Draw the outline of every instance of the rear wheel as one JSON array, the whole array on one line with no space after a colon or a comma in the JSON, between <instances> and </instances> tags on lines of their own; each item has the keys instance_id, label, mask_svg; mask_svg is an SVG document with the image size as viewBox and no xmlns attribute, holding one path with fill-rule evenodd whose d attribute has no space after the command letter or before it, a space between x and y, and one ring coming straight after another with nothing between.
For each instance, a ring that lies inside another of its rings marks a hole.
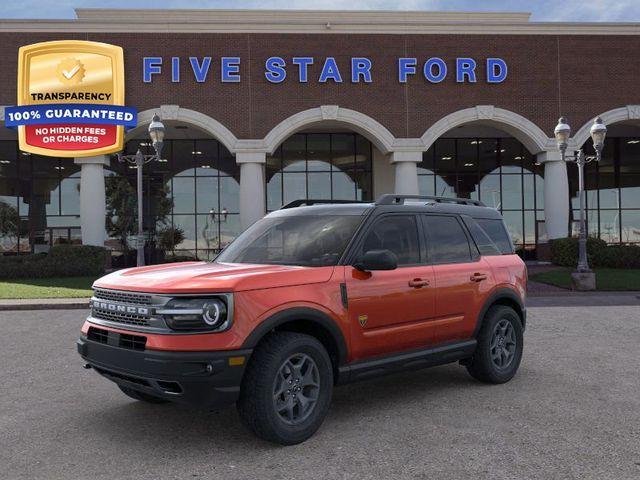
<instances>
[{"instance_id":1,"label":"rear wheel","mask_svg":"<svg viewBox=\"0 0 640 480\"><path fill-rule=\"evenodd\" d=\"M483 382L496 384L508 382L516 373L521 361L523 350L523 336L521 320L517 313L510 307L500 305L490 308L486 315L479 333L476 351L466 367L471 376Z\"/></svg>"},{"instance_id":2,"label":"rear wheel","mask_svg":"<svg viewBox=\"0 0 640 480\"><path fill-rule=\"evenodd\" d=\"M168 403L168 401L162 398L151 395L120 385L117 385L123 393L133 399L144 402L149 403L157 404Z\"/></svg>"},{"instance_id":3,"label":"rear wheel","mask_svg":"<svg viewBox=\"0 0 640 480\"><path fill-rule=\"evenodd\" d=\"M327 413L331 400L333 385L333 373L331 361L323 345L313 337L304 334L291 332L276 332L265 339L256 349L244 376L238 406L239 413L245 424L259 437L271 442L287 445L300 443L312 436L322 423Z\"/></svg>"}]
</instances>

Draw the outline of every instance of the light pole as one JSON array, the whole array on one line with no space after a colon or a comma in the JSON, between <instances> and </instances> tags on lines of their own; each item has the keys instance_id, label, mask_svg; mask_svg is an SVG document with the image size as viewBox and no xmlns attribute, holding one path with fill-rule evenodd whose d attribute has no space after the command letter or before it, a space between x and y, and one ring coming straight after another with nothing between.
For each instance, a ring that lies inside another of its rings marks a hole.
<instances>
[{"instance_id":1,"label":"light pole","mask_svg":"<svg viewBox=\"0 0 640 480\"><path fill-rule=\"evenodd\" d=\"M155 114L152 119L152 121L148 128L148 132L155 152L153 155L144 155L139 148L135 155L123 155L118 153L117 157L120 162L127 162L135 166L137 170L137 195L138 217L138 231L136 240L137 258L137 266L143 266L145 262L144 255L143 213L143 190L142 173L143 165L151 161L161 159L161 154L165 132L165 127L159 116Z\"/></svg>"},{"instance_id":2,"label":"light pole","mask_svg":"<svg viewBox=\"0 0 640 480\"><path fill-rule=\"evenodd\" d=\"M584 166L593 161L599 162L600 161L607 129L603 123L601 118L597 117L591 127L590 132L596 156L586 156L581 148L572 155L567 155L566 152L571 132L571 129L564 117L561 117L554 131L557 144L562 156L562 160L575 162L578 168L579 196L580 208L579 231L579 256L577 269L573 277L575 283L581 273L583 278L587 277L587 283L593 284L593 288L588 285L585 289L595 289L595 278L589 267L586 248L587 236L585 217Z\"/></svg>"}]
</instances>

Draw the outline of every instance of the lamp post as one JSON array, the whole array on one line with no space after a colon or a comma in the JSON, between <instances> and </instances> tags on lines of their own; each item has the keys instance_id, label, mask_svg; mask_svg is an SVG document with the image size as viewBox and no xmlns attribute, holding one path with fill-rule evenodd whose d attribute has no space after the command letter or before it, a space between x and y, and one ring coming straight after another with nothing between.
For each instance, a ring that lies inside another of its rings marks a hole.
<instances>
[{"instance_id":1,"label":"lamp post","mask_svg":"<svg viewBox=\"0 0 640 480\"><path fill-rule=\"evenodd\" d=\"M571 129L567 122L566 118L561 117L554 131L557 144L562 156L562 161L571 161L577 164L578 172L580 212L579 227L579 256L577 269L573 276L574 285L580 287L580 278L586 279L586 287L577 289L595 289L595 277L589 267L588 262L586 245L587 239L585 212L584 166L593 161L599 162L600 161L607 129L600 117L596 118L590 130L591 137L596 155L585 155L582 149L569 156L566 152L571 132Z\"/></svg>"},{"instance_id":2,"label":"lamp post","mask_svg":"<svg viewBox=\"0 0 640 480\"><path fill-rule=\"evenodd\" d=\"M138 231L136 240L137 258L137 266L143 266L145 262L144 255L143 210L143 190L142 173L143 165L151 161L161 159L161 154L165 132L165 127L159 116L155 114L152 119L152 121L148 128L148 131L155 153L151 155L144 155L139 148L135 155L123 155L118 153L117 157L119 162L127 162L135 166L137 170L137 193L138 215Z\"/></svg>"}]
</instances>

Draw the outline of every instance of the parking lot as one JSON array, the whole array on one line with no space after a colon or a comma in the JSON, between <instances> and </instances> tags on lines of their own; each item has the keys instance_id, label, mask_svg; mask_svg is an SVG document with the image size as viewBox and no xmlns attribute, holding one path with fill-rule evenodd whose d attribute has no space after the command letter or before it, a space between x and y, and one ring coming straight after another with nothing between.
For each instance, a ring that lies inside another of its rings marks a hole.
<instances>
[{"instance_id":1,"label":"parking lot","mask_svg":"<svg viewBox=\"0 0 640 480\"><path fill-rule=\"evenodd\" d=\"M83 370L74 345L85 312L80 310L44 312L0 312L0 478L15 479L162 479L166 478L275 479L322 479L567 478L640 479L640 299L637 306L539 306L530 308L523 364L514 381L501 386L486 386L473 381L459 365L451 365L344 386L336 389L331 411L321 430L306 443L292 447L273 446L256 439L242 427L234 407L207 414L172 405L150 405L134 402L94 372Z\"/></svg>"}]
</instances>

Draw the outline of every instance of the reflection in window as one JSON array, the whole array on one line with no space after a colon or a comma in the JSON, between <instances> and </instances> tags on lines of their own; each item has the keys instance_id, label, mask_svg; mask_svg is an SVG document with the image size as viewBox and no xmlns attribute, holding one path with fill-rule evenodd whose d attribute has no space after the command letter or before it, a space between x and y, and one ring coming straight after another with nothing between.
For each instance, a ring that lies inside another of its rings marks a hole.
<instances>
[{"instance_id":1,"label":"reflection in window","mask_svg":"<svg viewBox=\"0 0 640 480\"><path fill-rule=\"evenodd\" d=\"M419 190L422 195L469 198L482 201L485 205L500 210L503 214L514 244L519 248L532 249L541 241L545 241L543 225L544 214L543 191L543 169L535 164L535 159L518 140L511 138L440 138L423 156L423 160L418 166Z\"/></svg>"},{"instance_id":2,"label":"reflection in window","mask_svg":"<svg viewBox=\"0 0 640 480\"><path fill-rule=\"evenodd\" d=\"M595 236L609 243L640 243L637 220L640 209L640 138L628 137L607 137L600 162L592 162L585 167L586 210L587 228L589 235ZM570 210L573 235L577 235L579 219L578 173L575 164L571 163L567 165L572 209ZM586 152L593 152L592 143L590 139L583 147Z\"/></svg>"},{"instance_id":3,"label":"reflection in window","mask_svg":"<svg viewBox=\"0 0 640 480\"><path fill-rule=\"evenodd\" d=\"M74 164L74 159L47 157L19 152L16 140L0 141L0 206L3 222L0 228L0 253L33 252L45 252L54 244L79 243L79 166Z\"/></svg>"},{"instance_id":4,"label":"reflection in window","mask_svg":"<svg viewBox=\"0 0 640 480\"><path fill-rule=\"evenodd\" d=\"M370 142L360 135L352 133L305 133L293 135L282 144L272 156L267 157L266 168L266 198L267 211L273 211L292 201L302 199L371 200L372 190L372 148Z\"/></svg>"},{"instance_id":5,"label":"reflection in window","mask_svg":"<svg viewBox=\"0 0 640 480\"><path fill-rule=\"evenodd\" d=\"M150 225L157 233L169 227L182 230L184 239L168 253L184 257L196 257L200 259L211 259L223 248L235 238L240 231L239 210L239 186L240 172L234 156L221 144L212 138L191 140L166 140L163 147L161 163L156 161L145 164L143 185L145 200L145 228ZM151 148L145 140L127 142L126 150L134 153L139 148L145 153L151 153ZM157 200L164 195L172 206L165 217L158 216ZM135 186L135 169L128 169L119 175L126 175Z\"/></svg>"}]
</instances>

